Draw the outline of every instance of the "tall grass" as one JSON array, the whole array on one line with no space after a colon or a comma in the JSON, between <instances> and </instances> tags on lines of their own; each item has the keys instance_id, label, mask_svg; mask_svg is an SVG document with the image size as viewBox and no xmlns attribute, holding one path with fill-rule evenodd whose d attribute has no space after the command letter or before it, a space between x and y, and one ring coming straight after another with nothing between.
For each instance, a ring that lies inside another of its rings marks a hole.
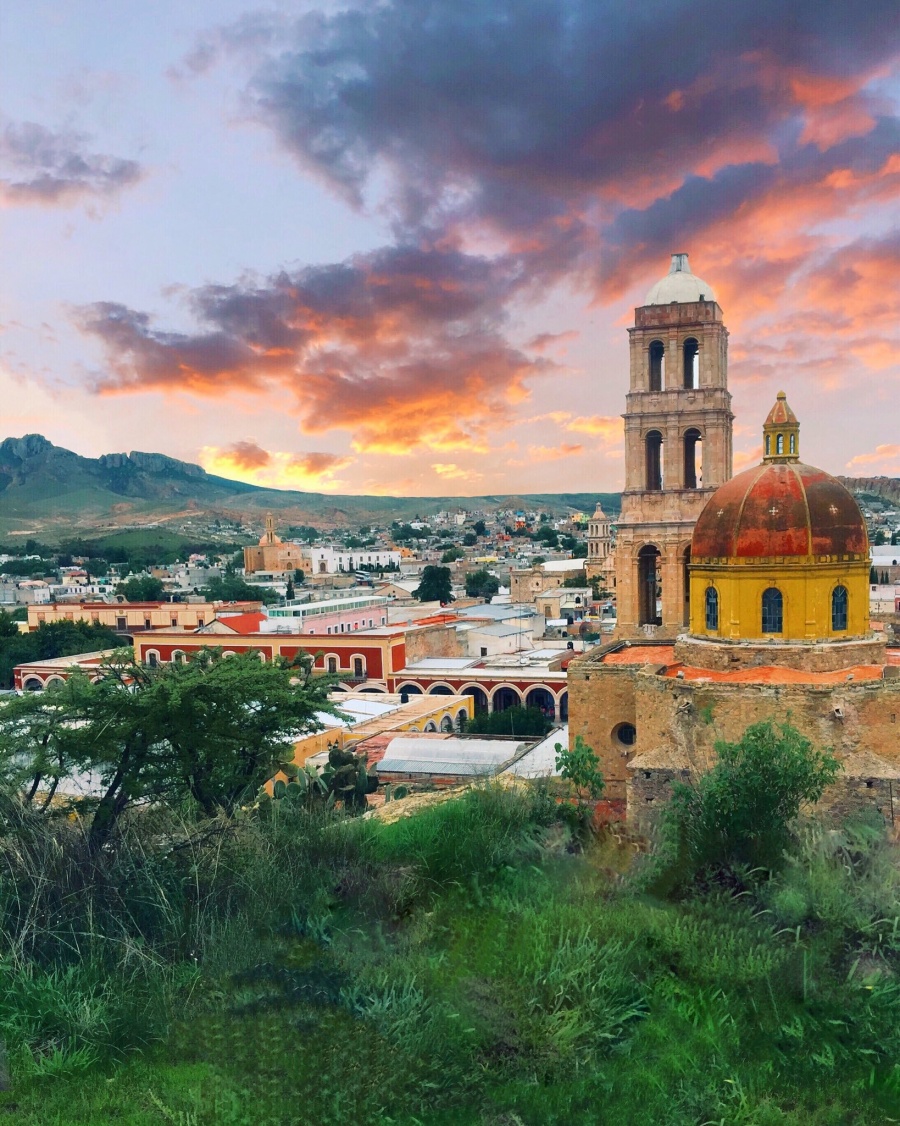
<instances>
[{"instance_id":1,"label":"tall grass","mask_svg":"<svg viewBox=\"0 0 900 1126\"><path fill-rule=\"evenodd\" d=\"M139 810L92 870L85 865L80 823L6 820L2 840L0 1019L10 1049L18 1101L34 1123L103 1121L115 1090L123 1122L369 1124L373 1125L592 1126L601 1120L676 1126L721 1123L755 1126L875 1126L900 1117L899 851L865 825L835 835L811 824L776 878L739 888L697 888L674 903L652 898L611 869L609 841L573 855L560 848L553 804L544 793L484 787L390 825L285 803L202 824L168 809ZM96 1094L83 1076L112 1060L116 1068ZM158 1044L142 1061L122 1056L154 1039Z\"/></svg>"}]
</instances>

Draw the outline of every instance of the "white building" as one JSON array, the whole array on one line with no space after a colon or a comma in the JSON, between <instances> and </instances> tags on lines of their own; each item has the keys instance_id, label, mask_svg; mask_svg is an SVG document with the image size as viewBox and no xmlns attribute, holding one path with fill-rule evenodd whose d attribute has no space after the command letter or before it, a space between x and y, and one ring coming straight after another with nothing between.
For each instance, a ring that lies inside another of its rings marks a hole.
<instances>
[{"instance_id":1,"label":"white building","mask_svg":"<svg viewBox=\"0 0 900 1126\"><path fill-rule=\"evenodd\" d=\"M348 573L366 570L379 570L390 567L399 567L401 556L400 551L390 550L380 550L369 547L357 549L340 549L333 546L304 545L301 550L305 560L309 560L309 573L313 575Z\"/></svg>"}]
</instances>

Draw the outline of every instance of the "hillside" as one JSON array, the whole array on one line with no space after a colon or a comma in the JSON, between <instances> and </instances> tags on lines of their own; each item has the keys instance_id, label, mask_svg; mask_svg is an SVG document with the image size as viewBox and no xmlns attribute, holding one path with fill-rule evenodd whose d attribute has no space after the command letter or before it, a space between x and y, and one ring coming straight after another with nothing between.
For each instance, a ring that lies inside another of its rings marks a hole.
<instances>
[{"instance_id":1,"label":"hillside","mask_svg":"<svg viewBox=\"0 0 900 1126\"><path fill-rule=\"evenodd\" d=\"M312 524L325 527L408 520L450 508L486 510L532 508L592 510L598 498L612 515L619 511L619 494L580 493L398 498L386 496L346 496L263 488L209 474L202 467L155 453L110 453L91 459L55 445L41 435L33 434L0 442L0 537L14 535L69 536L73 533L151 523L222 517L257 522L271 509L283 524Z\"/></svg>"}]
</instances>

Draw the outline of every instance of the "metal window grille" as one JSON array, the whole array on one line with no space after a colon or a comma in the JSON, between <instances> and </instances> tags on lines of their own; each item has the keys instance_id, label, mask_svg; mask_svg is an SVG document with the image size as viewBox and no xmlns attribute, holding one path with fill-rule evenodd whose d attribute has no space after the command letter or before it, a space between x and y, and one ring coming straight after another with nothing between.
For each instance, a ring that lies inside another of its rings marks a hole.
<instances>
[{"instance_id":1,"label":"metal window grille","mask_svg":"<svg viewBox=\"0 0 900 1126\"><path fill-rule=\"evenodd\" d=\"M718 625L719 610L718 603L718 594L716 589L712 587L708 587L706 591L705 602L705 617L707 630L718 630Z\"/></svg>"},{"instance_id":2,"label":"metal window grille","mask_svg":"<svg viewBox=\"0 0 900 1126\"><path fill-rule=\"evenodd\" d=\"M848 627L848 594L847 589L843 586L837 586L834 590L832 596L832 631L845 631Z\"/></svg>"},{"instance_id":3,"label":"metal window grille","mask_svg":"<svg viewBox=\"0 0 900 1126\"><path fill-rule=\"evenodd\" d=\"M783 595L777 588L769 588L764 593L762 599L762 633L781 633L783 629Z\"/></svg>"}]
</instances>

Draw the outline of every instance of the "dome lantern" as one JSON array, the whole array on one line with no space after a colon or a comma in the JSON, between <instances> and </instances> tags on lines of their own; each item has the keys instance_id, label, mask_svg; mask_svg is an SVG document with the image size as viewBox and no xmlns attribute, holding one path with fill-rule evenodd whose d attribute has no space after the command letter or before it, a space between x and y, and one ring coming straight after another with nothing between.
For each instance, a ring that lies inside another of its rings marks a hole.
<instances>
[{"instance_id":1,"label":"dome lantern","mask_svg":"<svg viewBox=\"0 0 900 1126\"><path fill-rule=\"evenodd\" d=\"M774 405L770 411L763 426L764 462L799 462L799 422L787 402L785 391L779 391Z\"/></svg>"}]
</instances>

